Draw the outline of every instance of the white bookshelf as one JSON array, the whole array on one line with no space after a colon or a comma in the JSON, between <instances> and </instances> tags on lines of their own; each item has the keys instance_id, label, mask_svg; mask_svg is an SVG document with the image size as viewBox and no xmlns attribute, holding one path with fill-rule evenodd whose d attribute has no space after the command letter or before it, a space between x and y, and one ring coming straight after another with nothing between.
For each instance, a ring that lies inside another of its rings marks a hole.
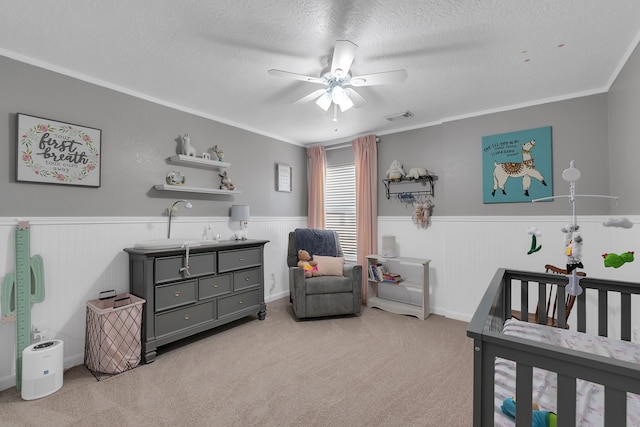
<instances>
[{"instance_id":1,"label":"white bookshelf","mask_svg":"<svg viewBox=\"0 0 640 427\"><path fill-rule=\"evenodd\" d=\"M396 314L415 316L422 321L430 315L429 300L429 260L425 259L397 257L393 258L388 258L375 254L367 256L367 269L366 273L368 278L367 295L367 306L377 308ZM400 274L404 280L397 284L376 280L371 273L371 266L381 265L385 270L394 273Z\"/></svg>"}]
</instances>

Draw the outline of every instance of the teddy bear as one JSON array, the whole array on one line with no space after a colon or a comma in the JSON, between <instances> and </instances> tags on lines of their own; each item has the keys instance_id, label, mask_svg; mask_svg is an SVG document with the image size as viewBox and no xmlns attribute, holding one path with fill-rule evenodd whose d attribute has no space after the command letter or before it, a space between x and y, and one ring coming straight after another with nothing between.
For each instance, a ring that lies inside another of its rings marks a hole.
<instances>
[{"instance_id":1,"label":"teddy bear","mask_svg":"<svg viewBox=\"0 0 640 427\"><path fill-rule=\"evenodd\" d=\"M303 269L305 277L310 278L308 277L319 276L318 266L317 268L317 262L313 261L311 255L305 250L298 250L298 256L299 262L298 260L297 266Z\"/></svg>"},{"instance_id":2,"label":"teddy bear","mask_svg":"<svg viewBox=\"0 0 640 427\"><path fill-rule=\"evenodd\" d=\"M393 180L401 180L406 174L403 169L403 168L402 164L398 161L397 160L393 160L386 174L388 179Z\"/></svg>"},{"instance_id":3,"label":"teddy bear","mask_svg":"<svg viewBox=\"0 0 640 427\"><path fill-rule=\"evenodd\" d=\"M221 182L220 189L233 190L235 189L235 187L228 176L226 169L224 172L218 175L221 177Z\"/></svg>"}]
</instances>

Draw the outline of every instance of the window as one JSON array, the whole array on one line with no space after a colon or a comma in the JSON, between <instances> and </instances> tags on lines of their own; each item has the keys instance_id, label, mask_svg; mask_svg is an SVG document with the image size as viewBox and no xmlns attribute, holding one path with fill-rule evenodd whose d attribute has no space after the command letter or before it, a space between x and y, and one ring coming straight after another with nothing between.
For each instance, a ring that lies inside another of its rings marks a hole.
<instances>
[{"instance_id":1,"label":"window","mask_svg":"<svg viewBox=\"0 0 640 427\"><path fill-rule=\"evenodd\" d=\"M356 219L356 209L355 200L356 196L355 175L355 163L335 165L327 166L326 173L325 206L325 228L336 231L339 236L340 242L346 259L350 261L355 261L357 254Z\"/></svg>"}]
</instances>

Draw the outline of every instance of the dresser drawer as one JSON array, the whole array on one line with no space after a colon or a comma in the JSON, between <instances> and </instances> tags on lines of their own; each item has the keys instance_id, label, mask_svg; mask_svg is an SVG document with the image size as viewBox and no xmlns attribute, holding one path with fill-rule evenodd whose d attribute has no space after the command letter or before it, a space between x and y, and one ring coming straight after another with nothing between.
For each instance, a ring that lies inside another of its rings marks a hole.
<instances>
[{"instance_id":1,"label":"dresser drawer","mask_svg":"<svg viewBox=\"0 0 640 427\"><path fill-rule=\"evenodd\" d=\"M200 278L198 281L198 299L201 300L217 296L223 294L231 292L231 273L222 275Z\"/></svg>"},{"instance_id":2,"label":"dresser drawer","mask_svg":"<svg viewBox=\"0 0 640 427\"><path fill-rule=\"evenodd\" d=\"M221 318L225 316L244 309L250 307L259 305L263 300L262 289L256 289L256 290L245 292L240 294L236 294L226 297L218 298L218 317Z\"/></svg>"},{"instance_id":3,"label":"dresser drawer","mask_svg":"<svg viewBox=\"0 0 640 427\"><path fill-rule=\"evenodd\" d=\"M248 249L220 251L219 254L219 272L225 272L249 267L260 266L261 264L261 248L250 248Z\"/></svg>"},{"instance_id":4,"label":"dresser drawer","mask_svg":"<svg viewBox=\"0 0 640 427\"><path fill-rule=\"evenodd\" d=\"M167 334L185 329L215 319L215 309L214 300L208 303L195 305L156 315L155 320L156 336L160 337Z\"/></svg>"},{"instance_id":5,"label":"dresser drawer","mask_svg":"<svg viewBox=\"0 0 640 427\"><path fill-rule=\"evenodd\" d=\"M160 283L178 280L189 277L186 273L179 271L184 267L186 256L180 255L179 256L165 257L156 259L155 266L155 283ZM189 272L191 276L214 274L216 273L216 259L215 252L211 253L199 254L190 254L189 259Z\"/></svg>"},{"instance_id":6,"label":"dresser drawer","mask_svg":"<svg viewBox=\"0 0 640 427\"><path fill-rule=\"evenodd\" d=\"M260 268L255 268L239 271L233 272L233 287L235 291L241 290L255 286L258 286L262 283L261 270Z\"/></svg>"},{"instance_id":7,"label":"dresser drawer","mask_svg":"<svg viewBox=\"0 0 640 427\"><path fill-rule=\"evenodd\" d=\"M155 291L155 310L157 312L181 306L187 304L194 303L196 300L196 290L197 280L186 281L172 284L156 286Z\"/></svg>"}]
</instances>

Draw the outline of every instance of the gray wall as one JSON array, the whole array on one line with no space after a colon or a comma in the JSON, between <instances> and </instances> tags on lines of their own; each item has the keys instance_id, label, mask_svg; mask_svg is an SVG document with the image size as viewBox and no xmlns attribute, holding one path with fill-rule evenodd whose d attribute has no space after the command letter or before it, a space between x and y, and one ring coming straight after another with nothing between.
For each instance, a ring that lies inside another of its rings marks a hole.
<instances>
[{"instance_id":1,"label":"gray wall","mask_svg":"<svg viewBox=\"0 0 640 427\"><path fill-rule=\"evenodd\" d=\"M637 188L640 182L640 167L638 162L640 150L640 50L637 46L633 53L614 83L608 95L609 137L609 148L611 171L611 193L620 196L618 203L614 205L613 214L628 214L640 212L640 199Z\"/></svg>"},{"instance_id":2,"label":"gray wall","mask_svg":"<svg viewBox=\"0 0 640 427\"><path fill-rule=\"evenodd\" d=\"M174 200L185 199L192 201L193 209L179 211L182 216L227 216L231 204L249 204L253 216L305 216L307 211L306 149L157 104L0 56L0 133L5 141L0 146L4 178L0 180L0 193L3 201L0 205L0 216L160 216ZM97 188L16 182L15 176L16 140L16 112L102 129L102 174L101 187ZM215 145L224 149L226 162L232 163L228 173L240 194L231 196L157 191L152 186L164 183L165 175L172 170L181 170L187 177L187 185L218 188L220 179L215 171L171 165L165 160L177 152L179 134L190 133L192 143L198 150L198 154ZM275 163L287 163L293 167L293 193L275 192Z\"/></svg>"},{"instance_id":3,"label":"gray wall","mask_svg":"<svg viewBox=\"0 0 640 427\"><path fill-rule=\"evenodd\" d=\"M568 167L572 159L583 174L577 185L577 193L610 195L607 108L607 94L600 94L445 123L436 126L382 136L378 149L379 179L384 178L391 162L396 159L403 163L406 172L413 167L425 167L439 178L435 184L434 210L432 215L551 215L571 213L566 199L542 203L514 203L484 204L482 196L482 157L481 142L483 136L546 126L552 126L553 178L553 195L569 194L569 185L561 177L562 171ZM386 200L382 183L379 188L379 216L389 216L411 214L411 207L398 201ZM606 199L580 199L578 203L578 214L608 214L612 203ZM408 183L400 191L409 191Z\"/></svg>"}]
</instances>

